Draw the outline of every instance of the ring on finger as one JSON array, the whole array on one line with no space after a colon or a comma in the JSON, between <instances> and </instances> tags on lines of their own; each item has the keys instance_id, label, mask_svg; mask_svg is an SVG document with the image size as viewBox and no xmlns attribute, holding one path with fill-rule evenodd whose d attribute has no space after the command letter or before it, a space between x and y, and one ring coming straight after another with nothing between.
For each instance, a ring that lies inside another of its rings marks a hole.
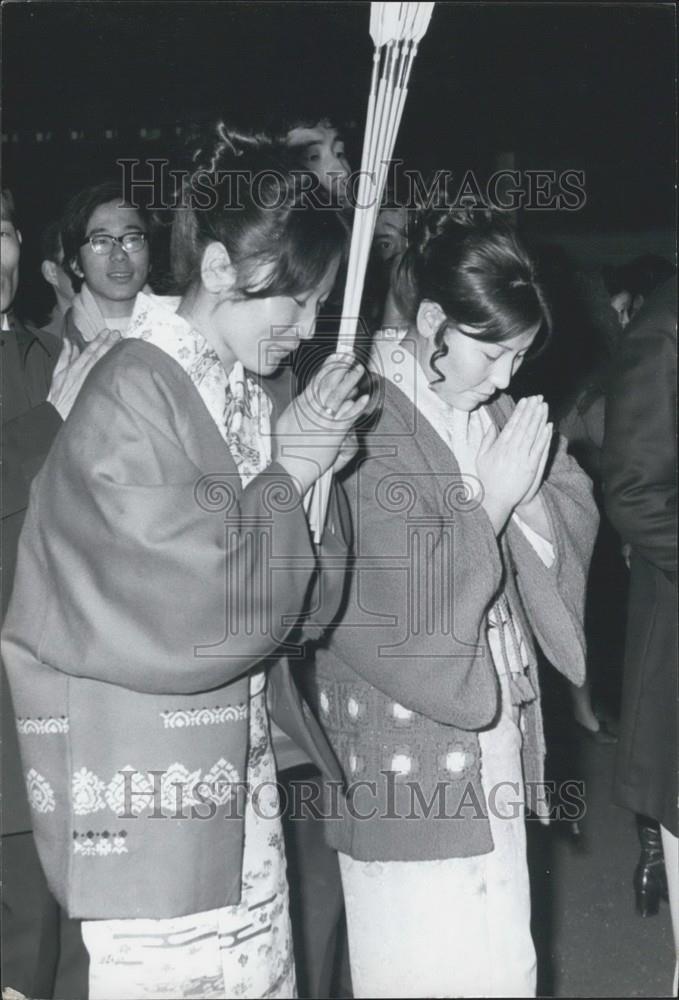
<instances>
[{"instance_id":1,"label":"ring on finger","mask_svg":"<svg viewBox=\"0 0 679 1000\"><path fill-rule=\"evenodd\" d=\"M327 405L322 407L324 415L332 418L337 415L337 411L329 406Z\"/></svg>"}]
</instances>

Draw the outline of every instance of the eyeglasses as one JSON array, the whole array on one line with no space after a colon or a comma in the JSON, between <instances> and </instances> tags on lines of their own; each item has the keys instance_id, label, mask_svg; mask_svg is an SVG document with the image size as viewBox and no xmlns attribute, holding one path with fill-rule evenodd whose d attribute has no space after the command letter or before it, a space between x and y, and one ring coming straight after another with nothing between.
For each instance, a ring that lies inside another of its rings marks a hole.
<instances>
[{"instance_id":1,"label":"eyeglasses","mask_svg":"<svg viewBox=\"0 0 679 1000\"><path fill-rule=\"evenodd\" d=\"M126 233L121 237L117 237L110 234L96 234L89 237L80 245L83 246L89 244L94 253L100 255L106 255L111 253L114 244L118 245L128 254L139 252L143 249L147 241L147 233L139 231Z\"/></svg>"}]
</instances>

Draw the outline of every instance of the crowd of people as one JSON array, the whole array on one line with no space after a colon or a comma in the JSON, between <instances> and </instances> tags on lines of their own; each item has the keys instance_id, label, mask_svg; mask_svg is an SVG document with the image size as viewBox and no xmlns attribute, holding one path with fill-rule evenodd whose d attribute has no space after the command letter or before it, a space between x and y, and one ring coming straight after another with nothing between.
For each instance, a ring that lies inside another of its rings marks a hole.
<instances>
[{"instance_id":1,"label":"crowd of people","mask_svg":"<svg viewBox=\"0 0 679 1000\"><path fill-rule=\"evenodd\" d=\"M334 340L351 230L347 157L340 128L328 118L300 116L255 133L218 123L196 150L171 225L125 197L118 179L79 191L44 232L42 275L55 291L49 324L38 330L13 312L22 242L12 193L2 194L3 588L3 988L28 997L112 998L354 996L533 996L537 993L525 827L527 812L547 822L556 805L544 796L545 745L538 673L540 657L571 683L573 720L593 739L618 743L614 799L638 815L642 852L633 878L638 908L649 915L668 898L677 935L676 604L676 288L673 265L654 257L589 274L528 245L510 217L484 208L389 207L378 218L356 355L336 353ZM597 703L596 678L626 626L621 716L605 717ZM323 539L312 540L306 498L327 469L334 473ZM586 349L563 360L564 331L573 322ZM326 188L330 204L318 207L306 196L310 174ZM187 197L208 179L212 196L206 208ZM235 173L258 179L231 201Z\"/></svg>"}]
</instances>

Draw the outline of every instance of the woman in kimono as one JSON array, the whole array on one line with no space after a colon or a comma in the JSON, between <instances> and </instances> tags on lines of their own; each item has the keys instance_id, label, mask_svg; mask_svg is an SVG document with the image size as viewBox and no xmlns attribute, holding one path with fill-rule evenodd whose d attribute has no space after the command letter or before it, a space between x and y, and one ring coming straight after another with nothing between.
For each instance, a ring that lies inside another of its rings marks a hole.
<instances>
[{"instance_id":1,"label":"woman in kimono","mask_svg":"<svg viewBox=\"0 0 679 1000\"><path fill-rule=\"evenodd\" d=\"M54 895L71 917L79 918L90 957L90 998L295 996L284 857L265 695L269 668L271 709L278 722L331 775L334 762L317 725L305 712L280 654L302 655L288 634L315 609L320 624L331 620L343 585L346 547L333 511L322 550L312 544L302 498L320 473L337 462L344 438L367 400L354 392L361 371L331 358L270 431L270 402L249 372L267 375L313 333L316 313L333 286L346 241L345 227L336 213L310 209L274 146L231 134L220 125L214 147L187 181L172 233L175 270L184 294L178 300L139 293L126 338L92 371L33 486L3 641L39 855Z\"/></svg>"},{"instance_id":2,"label":"woman in kimono","mask_svg":"<svg viewBox=\"0 0 679 1000\"><path fill-rule=\"evenodd\" d=\"M344 795L330 802L328 831L339 854L345 897L354 994L358 997L467 997L534 996L536 984L524 822L525 806L547 820L543 768L544 748L533 635L537 637L547 656L578 684L584 679L583 602L587 568L598 520L589 481L553 434L541 396L514 403L504 394L514 372L550 329L549 312L531 260L512 230L493 218L464 212L425 214L405 255L403 288L410 290L412 319L408 328L378 333L374 357L382 399L378 414L365 438L363 460L345 483L353 506L356 553L350 591L342 619L317 654L316 709L344 772Z\"/></svg>"}]
</instances>

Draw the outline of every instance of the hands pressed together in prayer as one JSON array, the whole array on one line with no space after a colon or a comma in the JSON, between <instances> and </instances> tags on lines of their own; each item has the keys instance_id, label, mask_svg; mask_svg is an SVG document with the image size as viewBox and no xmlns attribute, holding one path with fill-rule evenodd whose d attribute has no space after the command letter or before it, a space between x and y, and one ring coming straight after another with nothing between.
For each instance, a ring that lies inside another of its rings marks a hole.
<instances>
[{"instance_id":1,"label":"hands pressed together in prayer","mask_svg":"<svg viewBox=\"0 0 679 1000\"><path fill-rule=\"evenodd\" d=\"M63 420L67 417L87 376L96 363L122 338L117 330L103 329L81 353L75 344L65 338L53 374L47 401L53 405Z\"/></svg>"},{"instance_id":2,"label":"hands pressed together in prayer","mask_svg":"<svg viewBox=\"0 0 679 1000\"><path fill-rule=\"evenodd\" d=\"M363 366L356 363L352 355L339 353L330 356L312 378L305 390L290 403L277 422L274 434L275 458L295 480L301 493L305 494L321 474L331 467L336 473L346 466L356 453L358 445L352 425L365 409L369 399L368 394L358 394L358 385L364 373Z\"/></svg>"},{"instance_id":3,"label":"hands pressed together in prayer","mask_svg":"<svg viewBox=\"0 0 679 1000\"><path fill-rule=\"evenodd\" d=\"M477 474L484 488L483 504L497 535L501 532L508 520L515 511L527 519L537 523L536 527L549 530L545 513L538 495L542 483L551 444L553 425L547 422L548 408L542 396L532 396L520 400L501 432L492 424L483 437L476 460Z\"/></svg>"}]
</instances>

